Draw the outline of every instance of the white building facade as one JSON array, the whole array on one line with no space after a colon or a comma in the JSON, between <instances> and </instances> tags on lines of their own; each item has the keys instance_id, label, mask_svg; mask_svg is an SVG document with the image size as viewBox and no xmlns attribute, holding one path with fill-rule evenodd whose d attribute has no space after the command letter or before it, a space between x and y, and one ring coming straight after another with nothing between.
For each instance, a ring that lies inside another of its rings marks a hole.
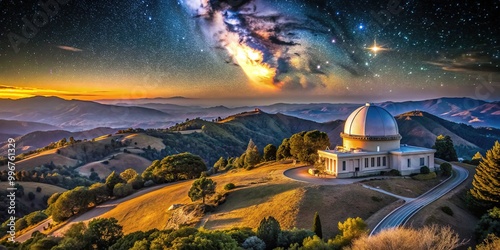
<instances>
[{"instance_id":1,"label":"white building facade","mask_svg":"<svg viewBox=\"0 0 500 250\"><path fill-rule=\"evenodd\" d=\"M393 116L386 110L380 107L368 104L357 109L348 117L344 126L344 130L341 134L343 141L343 146L338 146L333 150L318 150L319 158L325 163L326 172L339 178L344 178L371 175L377 175L384 171L386 172L396 168L403 175L407 175L413 173L419 173L422 166L428 166L432 171L434 168L434 156L435 150L431 149L400 144L401 136L400 136L397 123Z\"/></svg>"}]
</instances>

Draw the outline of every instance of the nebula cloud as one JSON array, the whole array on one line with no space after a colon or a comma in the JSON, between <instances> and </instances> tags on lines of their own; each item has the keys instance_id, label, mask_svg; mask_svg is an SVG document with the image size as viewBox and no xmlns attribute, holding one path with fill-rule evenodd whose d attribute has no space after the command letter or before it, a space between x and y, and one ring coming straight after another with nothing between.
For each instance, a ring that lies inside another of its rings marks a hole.
<instances>
[{"instance_id":1,"label":"nebula cloud","mask_svg":"<svg viewBox=\"0 0 500 250\"><path fill-rule=\"evenodd\" d=\"M181 2L188 13L194 17L205 40L221 51L222 58L229 64L238 65L256 87L279 90L294 89L314 89L320 87L324 87L335 78L335 74L344 73L356 76L364 76L369 72L363 65L364 59L360 57L360 53L355 53L358 48L348 43L350 39L342 26L330 17L313 9L308 1L285 4L261 0L186 0ZM345 42L340 47L334 39Z\"/></svg>"}]
</instances>

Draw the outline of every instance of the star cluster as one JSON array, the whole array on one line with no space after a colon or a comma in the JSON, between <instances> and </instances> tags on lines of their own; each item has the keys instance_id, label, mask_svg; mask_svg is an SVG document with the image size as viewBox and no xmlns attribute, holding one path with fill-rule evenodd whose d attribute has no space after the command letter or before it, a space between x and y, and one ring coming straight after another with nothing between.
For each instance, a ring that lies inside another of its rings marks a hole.
<instances>
[{"instance_id":1,"label":"star cluster","mask_svg":"<svg viewBox=\"0 0 500 250\"><path fill-rule=\"evenodd\" d=\"M499 99L498 79L500 75L500 33L495 20L500 7L499 1L420 1L410 0L350 1L248 0L92 1L69 1L65 4L42 6L36 1L14 1L2 0L0 6L0 97L22 97L22 89L39 89L41 94L53 93L92 99L111 97L124 98L164 96L266 98L295 101L366 101L431 98L441 96L467 96L483 99ZM48 21L44 23L43 17L36 13L45 13ZM45 3L58 1L41 0Z\"/></svg>"}]
</instances>

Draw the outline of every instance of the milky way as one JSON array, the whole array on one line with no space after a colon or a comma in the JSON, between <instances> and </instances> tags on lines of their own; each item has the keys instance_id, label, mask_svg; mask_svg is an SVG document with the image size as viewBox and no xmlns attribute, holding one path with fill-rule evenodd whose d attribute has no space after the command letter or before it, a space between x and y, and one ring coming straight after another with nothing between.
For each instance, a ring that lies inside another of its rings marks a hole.
<instances>
[{"instance_id":1,"label":"milky way","mask_svg":"<svg viewBox=\"0 0 500 250\"><path fill-rule=\"evenodd\" d=\"M64 5L28 38L22 34L27 22L32 22L36 13L47 12L37 1L5 1L0 1L0 87L14 91L21 89L52 89L56 93L80 94L78 88L86 88L88 97L103 96L108 92L115 95L148 97L178 95L197 97L262 97L293 101L337 101L418 99L443 96L468 96L480 99L500 99L500 31L496 22L498 16L500 1L488 1L460 2L448 0L443 1L387 0L330 1L324 0L178 0L70 1ZM14 46L11 37L17 37L18 44ZM39 16L38 24L45 20Z\"/></svg>"}]
</instances>

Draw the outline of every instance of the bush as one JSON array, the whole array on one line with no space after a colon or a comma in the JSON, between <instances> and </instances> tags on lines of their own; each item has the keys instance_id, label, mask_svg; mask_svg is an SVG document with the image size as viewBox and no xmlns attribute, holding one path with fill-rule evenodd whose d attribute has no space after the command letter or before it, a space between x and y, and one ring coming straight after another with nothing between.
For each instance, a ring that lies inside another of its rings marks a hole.
<instances>
[{"instance_id":1,"label":"bush","mask_svg":"<svg viewBox=\"0 0 500 250\"><path fill-rule=\"evenodd\" d=\"M377 234L369 237L368 235L361 237L353 242L350 249L355 250L369 249L374 250L397 249L457 249L457 247L464 245L464 241L460 240L459 235L448 227L440 228L436 226L428 226L421 229L415 229L399 227L384 230Z\"/></svg>"},{"instance_id":2,"label":"bush","mask_svg":"<svg viewBox=\"0 0 500 250\"><path fill-rule=\"evenodd\" d=\"M401 176L401 174L399 170L395 169L391 169L391 170L384 174L387 176Z\"/></svg>"},{"instance_id":3,"label":"bush","mask_svg":"<svg viewBox=\"0 0 500 250\"><path fill-rule=\"evenodd\" d=\"M42 190L42 188L38 186L36 189L36 192L40 193Z\"/></svg>"},{"instance_id":4,"label":"bush","mask_svg":"<svg viewBox=\"0 0 500 250\"><path fill-rule=\"evenodd\" d=\"M44 213L40 211L36 211L27 215L25 218L26 221L28 226L37 224L38 223L49 217Z\"/></svg>"},{"instance_id":5,"label":"bush","mask_svg":"<svg viewBox=\"0 0 500 250\"><path fill-rule=\"evenodd\" d=\"M376 202L379 202L383 200L382 198L375 196L371 196L371 199Z\"/></svg>"},{"instance_id":6,"label":"bush","mask_svg":"<svg viewBox=\"0 0 500 250\"><path fill-rule=\"evenodd\" d=\"M437 178L437 176L435 172L430 172L432 173L424 174L418 174L414 176L412 176L412 179L417 180L428 180Z\"/></svg>"},{"instance_id":7,"label":"bush","mask_svg":"<svg viewBox=\"0 0 500 250\"><path fill-rule=\"evenodd\" d=\"M252 236L248 238L243 242L242 247L245 249L260 250L264 250L266 249L266 245L263 240L255 236Z\"/></svg>"},{"instance_id":8,"label":"bush","mask_svg":"<svg viewBox=\"0 0 500 250\"><path fill-rule=\"evenodd\" d=\"M423 174L429 174L430 172L430 171L429 167L425 166L422 166L420 169L420 173Z\"/></svg>"},{"instance_id":9,"label":"bush","mask_svg":"<svg viewBox=\"0 0 500 250\"><path fill-rule=\"evenodd\" d=\"M452 173L452 165L449 163L445 162L440 165L440 170L441 170L443 175L448 176L450 176Z\"/></svg>"},{"instance_id":10,"label":"bush","mask_svg":"<svg viewBox=\"0 0 500 250\"><path fill-rule=\"evenodd\" d=\"M450 207L446 206L442 206L441 209L443 212L451 216L453 216L454 213Z\"/></svg>"},{"instance_id":11,"label":"bush","mask_svg":"<svg viewBox=\"0 0 500 250\"><path fill-rule=\"evenodd\" d=\"M31 201L35 199L35 194L33 192L29 192L28 195L29 200Z\"/></svg>"},{"instance_id":12,"label":"bush","mask_svg":"<svg viewBox=\"0 0 500 250\"><path fill-rule=\"evenodd\" d=\"M231 183L229 183L225 185L224 188L226 190L231 190L235 188L236 187L235 184Z\"/></svg>"},{"instance_id":13,"label":"bush","mask_svg":"<svg viewBox=\"0 0 500 250\"><path fill-rule=\"evenodd\" d=\"M144 183L144 187L149 187L155 185L155 182L153 180L149 180Z\"/></svg>"}]
</instances>

